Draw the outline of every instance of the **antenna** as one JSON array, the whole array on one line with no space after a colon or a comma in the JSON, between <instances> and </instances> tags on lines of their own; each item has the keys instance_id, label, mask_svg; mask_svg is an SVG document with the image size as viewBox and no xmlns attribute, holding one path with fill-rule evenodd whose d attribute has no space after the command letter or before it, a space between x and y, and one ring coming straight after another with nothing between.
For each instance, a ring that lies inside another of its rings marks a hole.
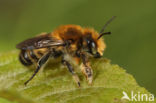
<instances>
[{"instance_id":1,"label":"antenna","mask_svg":"<svg viewBox=\"0 0 156 103\"><path fill-rule=\"evenodd\" d=\"M100 39L103 35L107 35L112 33L110 32L106 32L104 33L105 28L109 25L107 24L111 24L109 23L112 22L116 17L117 16L113 16L110 20L108 20L101 30L99 34L101 35L96 39Z\"/></svg>"}]
</instances>

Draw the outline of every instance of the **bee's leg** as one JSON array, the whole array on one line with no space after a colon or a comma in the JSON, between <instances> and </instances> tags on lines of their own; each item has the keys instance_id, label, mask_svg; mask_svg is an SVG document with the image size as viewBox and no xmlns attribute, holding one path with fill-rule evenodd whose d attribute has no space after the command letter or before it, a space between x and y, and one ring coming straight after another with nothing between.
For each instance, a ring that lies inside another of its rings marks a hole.
<instances>
[{"instance_id":1,"label":"bee's leg","mask_svg":"<svg viewBox=\"0 0 156 103\"><path fill-rule=\"evenodd\" d=\"M84 74L85 75L88 82L88 84L92 84L93 76L93 72L90 66L90 64L86 55L85 54L81 54L81 56L83 64L81 68L81 70Z\"/></svg>"},{"instance_id":2,"label":"bee's leg","mask_svg":"<svg viewBox=\"0 0 156 103\"><path fill-rule=\"evenodd\" d=\"M50 52L41 57L37 64L37 67L34 73L33 74L24 84L27 85L27 83L33 79L33 78L38 72L42 66L42 65L46 63L46 62L50 56L51 53Z\"/></svg>"},{"instance_id":3,"label":"bee's leg","mask_svg":"<svg viewBox=\"0 0 156 103\"><path fill-rule=\"evenodd\" d=\"M66 65L70 73L72 74L73 78L80 88L80 83L79 78L76 73L75 73L73 68L71 64L67 61L63 59L62 62L65 66Z\"/></svg>"}]
</instances>

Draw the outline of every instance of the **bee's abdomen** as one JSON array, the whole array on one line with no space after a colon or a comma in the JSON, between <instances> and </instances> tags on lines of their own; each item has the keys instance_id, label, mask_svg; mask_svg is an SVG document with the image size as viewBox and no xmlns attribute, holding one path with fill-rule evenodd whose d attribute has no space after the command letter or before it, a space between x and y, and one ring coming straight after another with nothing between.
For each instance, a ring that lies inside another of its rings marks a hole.
<instances>
[{"instance_id":1,"label":"bee's abdomen","mask_svg":"<svg viewBox=\"0 0 156 103\"><path fill-rule=\"evenodd\" d=\"M33 62L29 55L29 52L25 50L21 50L19 57L20 62L24 65L27 66L29 66L33 64Z\"/></svg>"},{"instance_id":2,"label":"bee's abdomen","mask_svg":"<svg viewBox=\"0 0 156 103\"><path fill-rule=\"evenodd\" d=\"M42 54L40 57L38 56L37 55L34 51L35 50L31 50L30 52L29 50L30 57L34 60L32 61L38 62L39 58L41 58Z\"/></svg>"},{"instance_id":3,"label":"bee's abdomen","mask_svg":"<svg viewBox=\"0 0 156 103\"><path fill-rule=\"evenodd\" d=\"M19 59L22 64L26 66L29 66L33 64L38 62L40 58L44 55L45 52L46 54L47 49L35 49L31 50L21 50L19 57Z\"/></svg>"}]
</instances>

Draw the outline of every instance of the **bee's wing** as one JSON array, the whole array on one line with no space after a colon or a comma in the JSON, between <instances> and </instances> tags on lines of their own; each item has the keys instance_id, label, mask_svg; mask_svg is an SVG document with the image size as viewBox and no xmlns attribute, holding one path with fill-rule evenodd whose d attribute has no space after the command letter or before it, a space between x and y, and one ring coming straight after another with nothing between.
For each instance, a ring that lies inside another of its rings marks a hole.
<instances>
[{"instance_id":1,"label":"bee's wing","mask_svg":"<svg viewBox=\"0 0 156 103\"><path fill-rule=\"evenodd\" d=\"M44 48L48 47L59 46L63 46L65 43L61 40L59 40L50 36L49 34L44 34L46 35L42 35L32 38L28 39L16 45L16 48L21 49L25 49L23 50L30 49L28 50L35 49Z\"/></svg>"}]
</instances>

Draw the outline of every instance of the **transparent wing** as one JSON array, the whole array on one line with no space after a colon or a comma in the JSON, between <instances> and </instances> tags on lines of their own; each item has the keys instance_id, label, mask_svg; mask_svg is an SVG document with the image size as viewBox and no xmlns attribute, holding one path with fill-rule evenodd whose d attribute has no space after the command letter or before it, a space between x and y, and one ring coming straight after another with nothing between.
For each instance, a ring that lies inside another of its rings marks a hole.
<instances>
[{"instance_id":1,"label":"transparent wing","mask_svg":"<svg viewBox=\"0 0 156 103\"><path fill-rule=\"evenodd\" d=\"M50 47L59 46L63 46L65 43L61 40L59 40L50 36L49 34L44 34L46 35L42 35L32 38L28 39L16 45L16 48L21 49L26 49L24 50L28 49L32 50L30 49L36 49Z\"/></svg>"}]
</instances>

